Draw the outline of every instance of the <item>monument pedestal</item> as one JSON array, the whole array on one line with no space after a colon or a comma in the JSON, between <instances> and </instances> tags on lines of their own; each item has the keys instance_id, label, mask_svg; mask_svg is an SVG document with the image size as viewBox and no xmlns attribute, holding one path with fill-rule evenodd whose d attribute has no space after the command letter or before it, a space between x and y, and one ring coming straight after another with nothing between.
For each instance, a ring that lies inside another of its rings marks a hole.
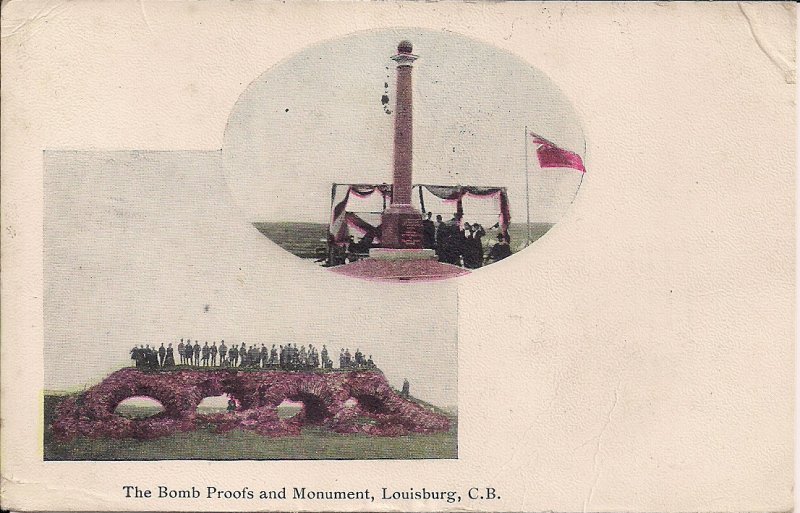
<instances>
[{"instance_id":1,"label":"monument pedestal","mask_svg":"<svg viewBox=\"0 0 800 513\"><path fill-rule=\"evenodd\" d=\"M411 204L392 204L382 213L381 230L381 249L416 250L423 248L422 231L422 216Z\"/></svg>"},{"instance_id":2,"label":"monument pedestal","mask_svg":"<svg viewBox=\"0 0 800 513\"><path fill-rule=\"evenodd\" d=\"M434 249L404 249L382 248L372 248L369 253L370 258L378 260L398 261L417 260L427 260L436 259L436 255Z\"/></svg>"}]
</instances>

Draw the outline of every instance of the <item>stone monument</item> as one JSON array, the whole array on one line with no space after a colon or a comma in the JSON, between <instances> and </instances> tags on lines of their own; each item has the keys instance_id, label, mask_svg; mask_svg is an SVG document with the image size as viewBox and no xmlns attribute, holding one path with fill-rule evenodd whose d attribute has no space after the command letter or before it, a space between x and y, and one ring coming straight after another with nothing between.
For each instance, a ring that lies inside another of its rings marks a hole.
<instances>
[{"instance_id":1,"label":"stone monument","mask_svg":"<svg viewBox=\"0 0 800 513\"><path fill-rule=\"evenodd\" d=\"M397 53L392 58L397 64L397 76L394 139L394 160L392 198L390 206L383 211L381 225L381 247L372 250L369 255L373 258L388 259L426 259L435 258L434 250L423 249L422 224L422 214L411 204L413 156L413 122L412 77L413 62L419 57L412 54L413 48L409 41L404 40L398 44Z\"/></svg>"}]
</instances>

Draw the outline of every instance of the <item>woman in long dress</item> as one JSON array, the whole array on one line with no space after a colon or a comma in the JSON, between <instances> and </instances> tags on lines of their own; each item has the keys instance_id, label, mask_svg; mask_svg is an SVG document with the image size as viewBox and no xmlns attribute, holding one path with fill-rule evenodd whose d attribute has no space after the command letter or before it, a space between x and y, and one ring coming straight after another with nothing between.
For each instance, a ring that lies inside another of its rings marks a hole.
<instances>
[{"instance_id":1,"label":"woman in long dress","mask_svg":"<svg viewBox=\"0 0 800 513\"><path fill-rule=\"evenodd\" d=\"M172 343L169 343L167 348L166 350L166 354L164 362L164 366L167 367L175 367L174 352L172 347Z\"/></svg>"}]
</instances>

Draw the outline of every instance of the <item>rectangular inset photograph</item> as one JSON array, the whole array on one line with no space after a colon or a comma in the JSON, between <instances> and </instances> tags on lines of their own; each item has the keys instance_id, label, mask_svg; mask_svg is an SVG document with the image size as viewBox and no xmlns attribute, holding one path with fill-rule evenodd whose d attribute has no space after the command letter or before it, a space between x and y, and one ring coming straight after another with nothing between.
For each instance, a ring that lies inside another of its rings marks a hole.
<instances>
[{"instance_id":1,"label":"rectangular inset photograph","mask_svg":"<svg viewBox=\"0 0 800 513\"><path fill-rule=\"evenodd\" d=\"M381 286L316 270L284 271L291 258L250 227L228 229L224 208L214 201L225 195L215 152L45 152L45 333L44 460L147 460L180 459L235 460L290 459L420 459L457 457L457 293L452 283L388 284ZM216 207L220 212L215 217L205 214Z\"/></svg>"}]
</instances>

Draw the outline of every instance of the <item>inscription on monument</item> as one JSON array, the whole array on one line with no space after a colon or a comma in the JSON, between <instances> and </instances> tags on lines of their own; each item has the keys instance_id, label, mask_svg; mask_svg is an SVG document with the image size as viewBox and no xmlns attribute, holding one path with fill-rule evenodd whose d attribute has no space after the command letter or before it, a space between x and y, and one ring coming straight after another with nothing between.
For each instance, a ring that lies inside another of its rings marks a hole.
<instances>
[{"instance_id":1,"label":"inscription on monument","mask_svg":"<svg viewBox=\"0 0 800 513\"><path fill-rule=\"evenodd\" d=\"M404 217L406 216L400 218L399 235L401 248L422 248L422 219L417 217Z\"/></svg>"}]
</instances>

